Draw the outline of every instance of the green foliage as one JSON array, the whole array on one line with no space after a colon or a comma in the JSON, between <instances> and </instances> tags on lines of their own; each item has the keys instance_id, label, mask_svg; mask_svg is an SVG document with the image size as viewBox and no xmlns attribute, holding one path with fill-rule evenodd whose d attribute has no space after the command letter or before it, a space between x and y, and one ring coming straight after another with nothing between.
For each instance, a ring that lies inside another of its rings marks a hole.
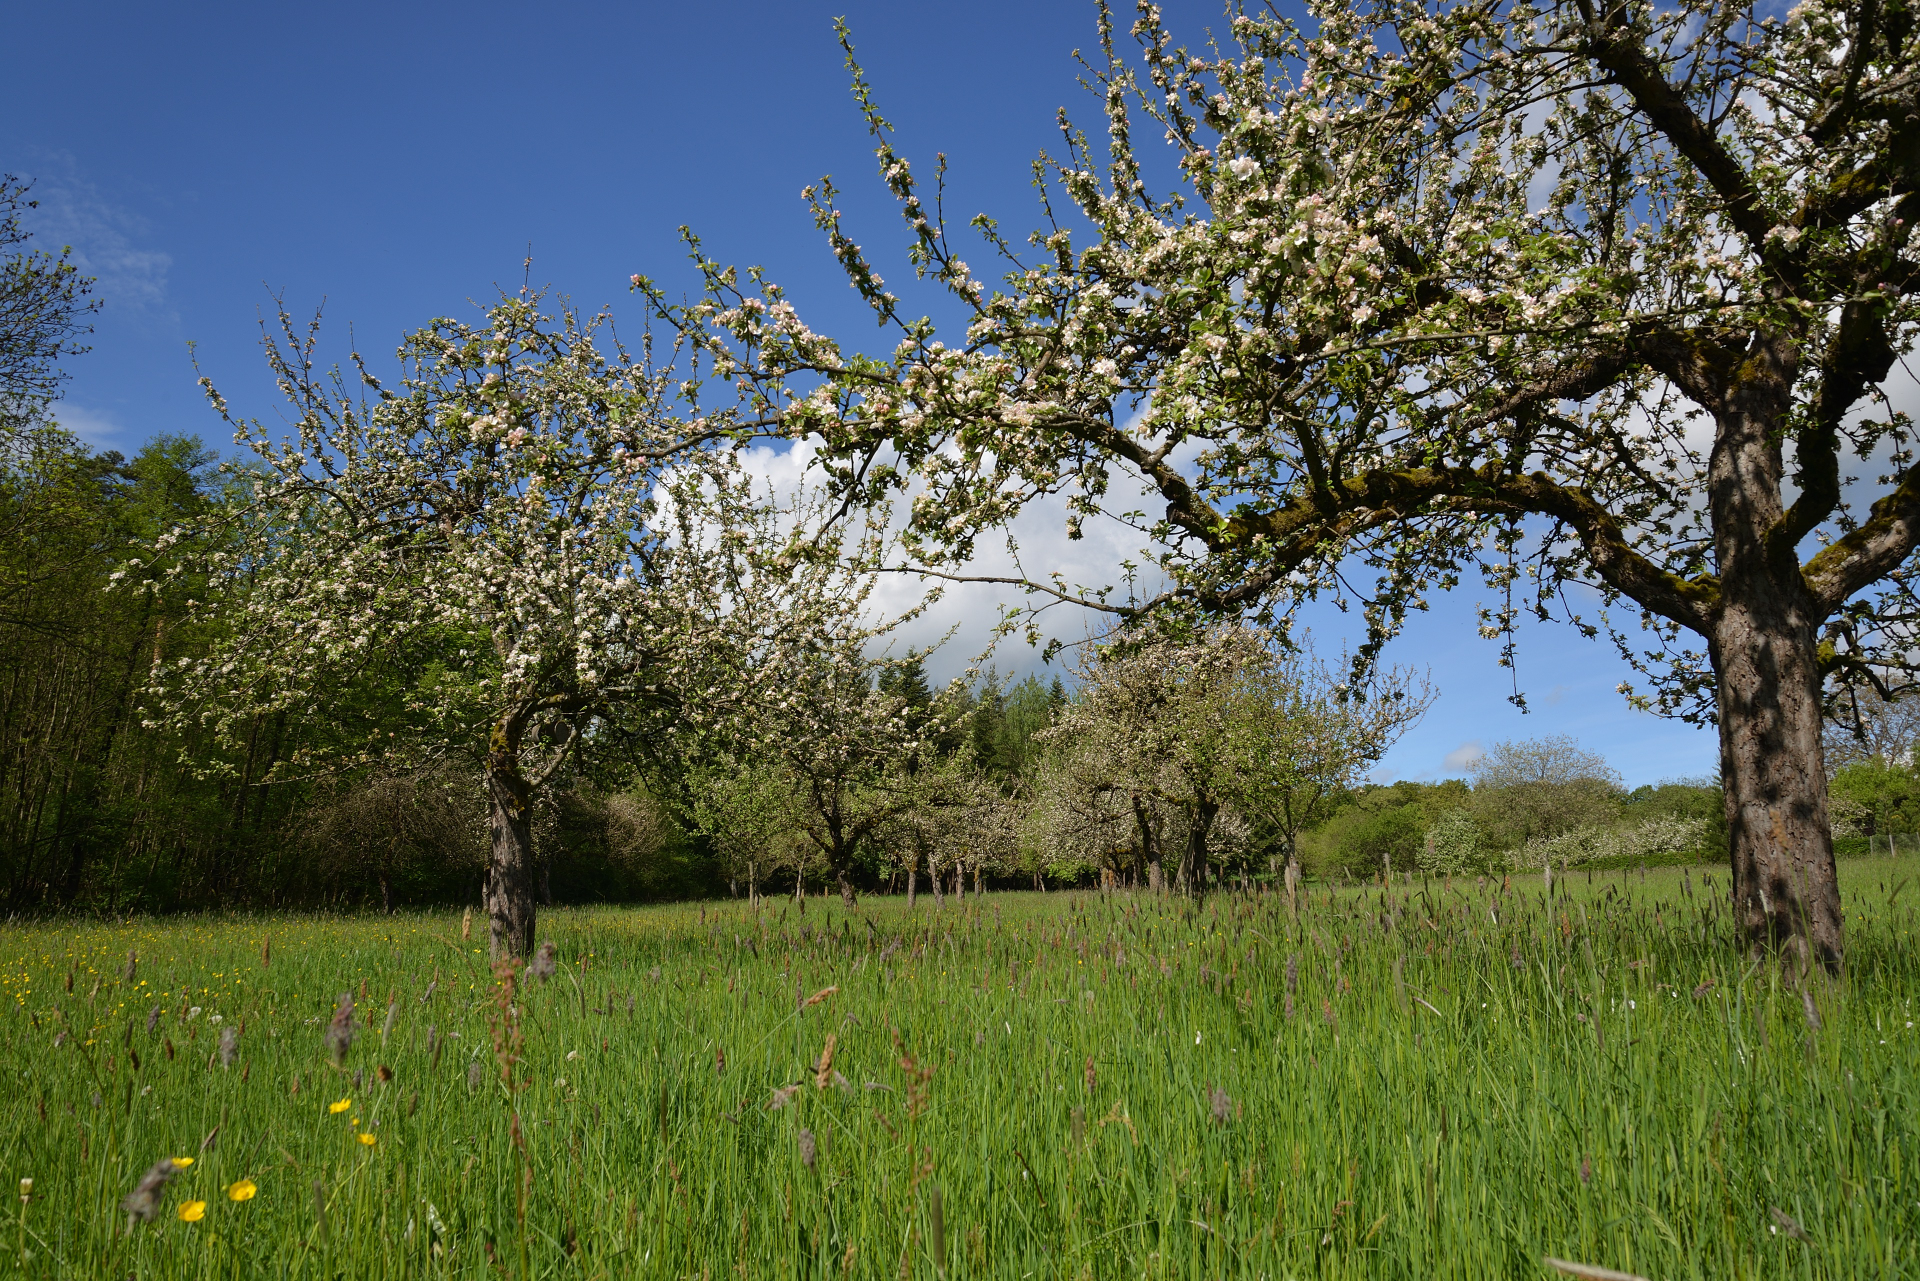
<instances>
[{"instance_id":1,"label":"green foliage","mask_svg":"<svg viewBox=\"0 0 1920 1281\"><path fill-rule=\"evenodd\" d=\"M1834 774L1830 789L1836 803L1849 803L1859 814L1858 835L1920 832L1920 777L1911 767L1869 757L1845 766Z\"/></svg>"},{"instance_id":2,"label":"green foliage","mask_svg":"<svg viewBox=\"0 0 1920 1281\"><path fill-rule=\"evenodd\" d=\"M1903 1277L1920 1269L1920 1217L1911 1154L1920 1148L1920 1058L1906 1003L1920 980L1910 901L1887 893L1900 865L1883 860L1842 866L1853 932L1846 993L1810 990L1819 1028L1774 966L1749 967L1729 923L1722 875L1686 883L1678 871L1559 883L1548 901L1536 880L1428 893L1306 892L1296 919L1281 897L1218 896L1205 907L1143 895L997 894L942 911L869 897L860 913L736 904L547 913L558 973L545 984L522 972L507 1002L452 914L319 919L286 915L11 927L0 955L0 1061L17 1101L0 1116L10 1175L35 1180L5 1248L32 1252L22 1276L362 1278L795 1276L865 1278L1177 1277L1465 1280L1538 1274L1546 1254L1652 1277ZM193 1157L166 1187L153 1222L129 1224L118 1203L157 1160ZM342 991L354 994L353 1043L336 1071L322 1036Z\"/></svg>"},{"instance_id":3,"label":"green foliage","mask_svg":"<svg viewBox=\"0 0 1920 1281\"><path fill-rule=\"evenodd\" d=\"M14 455L32 447L31 436L45 429L46 415L66 374L59 366L60 358L88 350L77 341L91 331L85 318L99 309L99 300L89 300L93 279L80 276L67 246L54 255L27 247L33 234L25 228L22 215L38 205L28 197L30 185L9 174L0 174L0 455Z\"/></svg>"},{"instance_id":4,"label":"green foliage","mask_svg":"<svg viewBox=\"0 0 1920 1281\"><path fill-rule=\"evenodd\" d=\"M1728 856L1727 824L1723 789L1717 777L1700 780L1675 780L1637 787L1627 794L1622 812L1622 823L1635 824L1661 816L1697 821L1703 824L1705 833L1700 849L1701 861L1718 863Z\"/></svg>"},{"instance_id":5,"label":"green foliage","mask_svg":"<svg viewBox=\"0 0 1920 1281\"><path fill-rule=\"evenodd\" d=\"M1056 712L1065 702L1064 686L1056 675L1049 686L1032 673L1009 687L994 670L989 669L977 692L970 692L971 709L964 721L972 758L976 766L1004 785L1016 785L1030 780L1041 747L1034 736L1049 727Z\"/></svg>"},{"instance_id":6,"label":"green foliage","mask_svg":"<svg viewBox=\"0 0 1920 1281\"><path fill-rule=\"evenodd\" d=\"M1449 809L1439 815L1427 829L1424 840L1415 853L1415 860L1422 871L1431 876L1456 876L1480 870L1487 865L1489 853L1484 834L1469 809Z\"/></svg>"},{"instance_id":7,"label":"green foliage","mask_svg":"<svg viewBox=\"0 0 1920 1281\"><path fill-rule=\"evenodd\" d=\"M1323 874L1373 875L1389 865L1397 871L1413 870L1428 828L1444 813L1464 808L1472 801L1466 782L1456 779L1435 784L1401 781L1388 785L1370 785L1354 791L1345 807L1302 840L1302 862L1309 870Z\"/></svg>"},{"instance_id":8,"label":"green foliage","mask_svg":"<svg viewBox=\"0 0 1920 1281\"><path fill-rule=\"evenodd\" d=\"M1498 742L1473 766L1475 818L1491 847L1511 850L1582 827L1606 826L1620 817L1623 795L1618 775L1599 754L1586 752L1571 737L1555 735L1534 740Z\"/></svg>"}]
</instances>

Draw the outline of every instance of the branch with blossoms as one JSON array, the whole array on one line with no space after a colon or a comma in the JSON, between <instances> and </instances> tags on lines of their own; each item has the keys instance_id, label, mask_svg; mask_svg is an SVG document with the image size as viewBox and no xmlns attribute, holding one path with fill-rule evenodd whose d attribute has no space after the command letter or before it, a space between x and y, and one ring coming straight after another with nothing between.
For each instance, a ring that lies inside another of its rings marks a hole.
<instances>
[{"instance_id":1,"label":"branch with blossoms","mask_svg":"<svg viewBox=\"0 0 1920 1281\"><path fill-rule=\"evenodd\" d=\"M1652 627L1702 632L1720 609L1705 454L1688 435L1697 414L1725 416L1755 334L1791 335L1800 365L1781 376L1799 493L1763 536L1782 556L1820 540L1804 571L1829 612L1912 555L1918 530L1902 469L1868 511L1856 516L1841 455L1906 457L1909 423L1884 408L1883 380L1915 332L1917 179L1885 131L1920 109L1912 33L1846 4L1807 4L1781 20L1755 10L1389 1L1312 7L1307 27L1273 14L1234 13L1228 51L1181 48L1155 6L1139 5L1131 58L1118 50L1111 10L1098 7L1101 57L1088 65L1106 127L1105 161L1063 120L1064 150L1041 158L1044 220L1024 261L988 218L974 220L1005 271L991 290L955 255L944 220L929 208L841 31L881 178L899 203L915 273L941 284L968 319L950 340L907 313L846 229L830 183L806 196L844 272L897 337L892 351L858 356L808 329L776 286L695 254L704 297L681 307L647 286L656 311L731 380L740 421L817 442L828 481L847 496L916 489L905 542L912 564L963 581L978 538L1044 497L1064 501L1069 539L1091 518L1117 518L1142 489L1166 505L1143 531L1166 589L1117 612L1241 612L1281 626L1303 599L1359 601L1368 626L1363 667L1429 592L1475 570L1508 602L1486 616L1497 637L1525 613L1605 630L1662 689L1653 706L1711 717L1689 649L1650 652L1565 604L1572 585L1631 600ZM1111 584L1065 587L1025 578L1017 586L1047 601L1111 602ZM1147 162L1141 125L1159 128L1172 165ZM1062 193L1092 235L1073 232L1052 215ZM1175 190L1155 195L1147 177L1170 169Z\"/></svg>"}]
</instances>

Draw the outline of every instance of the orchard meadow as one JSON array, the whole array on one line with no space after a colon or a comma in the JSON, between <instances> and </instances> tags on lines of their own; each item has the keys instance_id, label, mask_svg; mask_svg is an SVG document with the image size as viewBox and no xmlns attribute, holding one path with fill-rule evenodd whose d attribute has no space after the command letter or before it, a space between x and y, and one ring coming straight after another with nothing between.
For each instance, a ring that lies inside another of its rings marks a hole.
<instances>
[{"instance_id":1,"label":"orchard meadow","mask_svg":"<svg viewBox=\"0 0 1920 1281\"><path fill-rule=\"evenodd\" d=\"M551 965L488 967L483 934L456 915L208 917L12 926L4 938L0 1035L13 1102L0 1123L2 1167L22 1188L5 1243L24 1277L1470 1277L1547 1275L1548 1256L1649 1277L1911 1277L1920 1266L1920 1189L1908 1167L1920 1143L1911 861L1845 860L1850 948L1845 980L1783 988L1777 967L1741 962L1721 868L1669 868L1562 878L1420 880L1188 898L1127 892L988 893L934 903L762 900L546 913ZM350 1043L329 1041L345 993L352 999Z\"/></svg>"}]
</instances>

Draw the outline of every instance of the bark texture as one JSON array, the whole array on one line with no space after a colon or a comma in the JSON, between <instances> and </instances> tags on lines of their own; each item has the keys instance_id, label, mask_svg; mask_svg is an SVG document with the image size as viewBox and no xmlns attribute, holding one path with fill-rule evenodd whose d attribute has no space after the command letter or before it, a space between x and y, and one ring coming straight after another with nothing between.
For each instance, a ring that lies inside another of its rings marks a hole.
<instances>
[{"instance_id":1,"label":"bark texture","mask_svg":"<svg viewBox=\"0 0 1920 1281\"><path fill-rule=\"evenodd\" d=\"M490 814L490 857L486 904L491 926L490 947L492 959L532 954L536 910L531 823L531 786L519 766L519 744L509 728L499 727L492 734L486 763Z\"/></svg>"},{"instance_id":2,"label":"bark texture","mask_svg":"<svg viewBox=\"0 0 1920 1281\"><path fill-rule=\"evenodd\" d=\"M1822 741L1821 673L1816 643L1823 612L1801 572L1794 540L1782 537L1782 456L1779 425L1788 419L1797 353L1790 342L1759 340L1730 379L1719 414L1709 477L1721 595L1708 640L1716 682L1724 804L1728 823L1733 905L1752 948L1779 947L1796 959L1803 974L1813 962L1835 974L1843 965L1842 919L1830 830Z\"/></svg>"}]
</instances>

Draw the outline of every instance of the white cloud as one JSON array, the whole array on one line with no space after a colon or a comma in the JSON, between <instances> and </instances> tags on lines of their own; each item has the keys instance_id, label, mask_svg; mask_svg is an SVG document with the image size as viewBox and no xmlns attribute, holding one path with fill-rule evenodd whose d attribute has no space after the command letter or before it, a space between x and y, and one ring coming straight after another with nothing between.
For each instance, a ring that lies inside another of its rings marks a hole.
<instances>
[{"instance_id":1,"label":"white cloud","mask_svg":"<svg viewBox=\"0 0 1920 1281\"><path fill-rule=\"evenodd\" d=\"M71 156L55 156L43 171L29 175L34 182L29 196L39 204L22 219L35 237L32 248L57 254L62 246L72 246L72 261L83 275L97 278L93 294L117 309L150 310L165 305L171 255L137 246L147 229L142 219L106 200L94 185L80 176L78 165Z\"/></svg>"},{"instance_id":2,"label":"white cloud","mask_svg":"<svg viewBox=\"0 0 1920 1281\"><path fill-rule=\"evenodd\" d=\"M1456 774L1468 770L1484 756L1480 739L1474 739L1466 742L1445 755L1442 762L1445 769Z\"/></svg>"},{"instance_id":3,"label":"white cloud","mask_svg":"<svg viewBox=\"0 0 1920 1281\"><path fill-rule=\"evenodd\" d=\"M970 563L946 569L959 575L1021 578L1050 583L1056 574L1069 588L1117 584L1123 561L1143 562L1140 534L1113 521L1088 521L1082 539L1070 540L1065 535L1067 509L1063 499L1049 498L1029 502L1005 533L983 536ZM929 679L937 683L964 676L972 664L992 662L1002 674L1018 675L1041 668L1039 649L1028 645L1023 632L1003 639L989 657L992 635L1004 606L1042 606L1045 598L1026 595L1016 586L994 583L945 583L939 601L897 633L896 650L941 645L928 664ZM784 500L815 479L807 475L816 451L809 442L789 448L758 446L743 453L743 466ZM1068 603L1055 603L1035 618L1042 647L1055 638L1072 646L1106 627L1111 615ZM897 616L912 608L934 582L908 573L885 574L870 600L875 617ZM893 526L897 530L916 490L897 501ZM1143 592L1158 590L1158 573L1142 582ZM1110 498L1126 506L1118 493ZM1148 502L1143 488L1139 505Z\"/></svg>"},{"instance_id":4,"label":"white cloud","mask_svg":"<svg viewBox=\"0 0 1920 1281\"><path fill-rule=\"evenodd\" d=\"M130 444L127 429L107 415L83 408L68 401L60 401L54 405L51 417L63 428L71 432L96 451L118 448L126 453Z\"/></svg>"}]
</instances>

